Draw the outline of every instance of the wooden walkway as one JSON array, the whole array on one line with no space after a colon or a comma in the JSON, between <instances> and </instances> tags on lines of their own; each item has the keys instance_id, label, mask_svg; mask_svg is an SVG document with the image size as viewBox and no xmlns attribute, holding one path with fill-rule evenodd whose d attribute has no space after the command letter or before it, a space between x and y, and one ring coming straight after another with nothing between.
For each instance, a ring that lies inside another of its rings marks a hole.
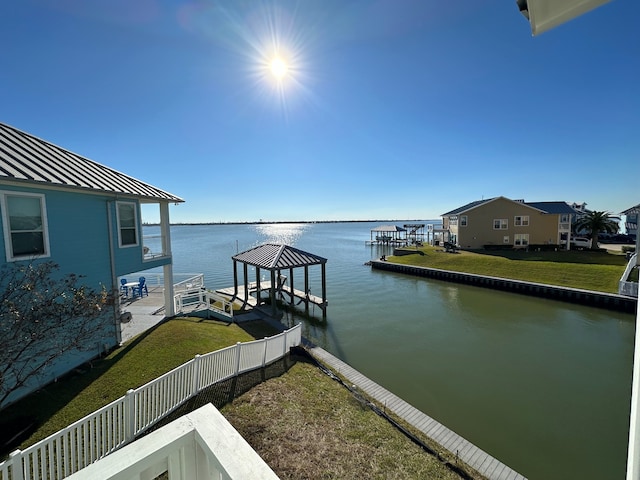
<instances>
[{"instance_id":1,"label":"wooden walkway","mask_svg":"<svg viewBox=\"0 0 640 480\"><path fill-rule=\"evenodd\" d=\"M490 480L526 480L526 478L513 470L438 422L366 377L359 372L321 348L313 345L306 345L307 349L314 358L331 368L378 402L423 433L428 437L456 456L462 461Z\"/></svg>"}]
</instances>

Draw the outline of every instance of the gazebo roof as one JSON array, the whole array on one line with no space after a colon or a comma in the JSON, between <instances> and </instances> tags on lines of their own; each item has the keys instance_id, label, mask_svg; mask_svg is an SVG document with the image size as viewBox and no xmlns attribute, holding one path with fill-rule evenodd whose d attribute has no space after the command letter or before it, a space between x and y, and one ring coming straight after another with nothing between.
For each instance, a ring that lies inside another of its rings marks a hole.
<instances>
[{"instance_id":1,"label":"gazebo roof","mask_svg":"<svg viewBox=\"0 0 640 480\"><path fill-rule=\"evenodd\" d=\"M382 226L378 226L371 229L372 232L405 232L406 230L405 228L394 225L380 225Z\"/></svg>"},{"instance_id":2,"label":"gazebo roof","mask_svg":"<svg viewBox=\"0 0 640 480\"><path fill-rule=\"evenodd\" d=\"M232 259L264 269L271 270L276 270L308 266L327 263L327 259L295 248L284 244L264 244L234 255Z\"/></svg>"}]
</instances>

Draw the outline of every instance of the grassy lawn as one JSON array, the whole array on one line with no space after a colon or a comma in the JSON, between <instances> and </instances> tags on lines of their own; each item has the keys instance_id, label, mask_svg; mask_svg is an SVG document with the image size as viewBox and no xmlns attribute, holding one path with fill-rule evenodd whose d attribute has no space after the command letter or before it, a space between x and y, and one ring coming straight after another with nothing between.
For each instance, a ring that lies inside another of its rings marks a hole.
<instances>
[{"instance_id":1,"label":"grassy lawn","mask_svg":"<svg viewBox=\"0 0 640 480\"><path fill-rule=\"evenodd\" d=\"M503 251L461 251L454 253L445 253L441 247L424 246L417 249L411 248L406 250L415 250L416 254L401 256L388 256L387 260L391 262L505 278L591 290L617 294L619 281L627 262L625 255L608 252L577 251L545 252Z\"/></svg>"},{"instance_id":2,"label":"grassy lawn","mask_svg":"<svg viewBox=\"0 0 640 480\"><path fill-rule=\"evenodd\" d=\"M424 451L358 400L345 388L308 362L297 362L279 376L253 387L222 408L222 412L282 479L333 478L460 479L458 475L444 464L445 458L460 469L469 468L442 453L436 445L430 444L430 448L440 452L440 458ZM77 420L123 395L128 389L137 387L183 363L198 354L276 333L273 328L261 322L251 322L238 326L190 318L179 318L164 323L129 342L106 357L2 411L0 431L4 437L8 432L2 424L18 416L30 416L38 422L38 428L19 448L24 448ZM483 478L469 470L473 478Z\"/></svg>"},{"instance_id":3,"label":"grassy lawn","mask_svg":"<svg viewBox=\"0 0 640 480\"><path fill-rule=\"evenodd\" d=\"M259 385L222 408L222 413L270 466L281 479L459 479L460 477L445 466L442 462L413 443L370 409L362 404L346 389L324 374L315 366L300 361L284 374Z\"/></svg>"},{"instance_id":4,"label":"grassy lawn","mask_svg":"<svg viewBox=\"0 0 640 480\"><path fill-rule=\"evenodd\" d=\"M2 426L17 418L33 420L38 428L18 448L24 448L50 435L122 396L130 389L139 387L191 359L197 354L203 354L241 342L250 341L254 338L237 326L191 318L177 318L159 325L156 329L138 336L112 352L103 359L97 360L85 368L79 369L57 382L3 410L0 422L0 432L6 432L7 428Z\"/></svg>"}]
</instances>

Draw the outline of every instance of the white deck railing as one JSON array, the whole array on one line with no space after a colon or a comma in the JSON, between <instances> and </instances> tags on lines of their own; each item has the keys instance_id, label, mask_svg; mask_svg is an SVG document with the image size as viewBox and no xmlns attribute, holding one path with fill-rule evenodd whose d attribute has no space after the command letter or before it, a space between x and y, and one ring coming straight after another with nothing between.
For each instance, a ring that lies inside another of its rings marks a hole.
<instances>
[{"instance_id":1,"label":"white deck railing","mask_svg":"<svg viewBox=\"0 0 640 480\"><path fill-rule=\"evenodd\" d=\"M638 282L629 282L628 279L632 271L637 265L637 253L634 253L629 259L628 263L623 273L619 282L619 294L634 297L638 297Z\"/></svg>"},{"instance_id":2,"label":"white deck railing","mask_svg":"<svg viewBox=\"0 0 640 480\"><path fill-rule=\"evenodd\" d=\"M131 441L203 389L247 371L263 367L283 357L291 347L301 345L301 324L290 329L272 337L243 343L203 355L198 355L193 359L156 379L136 389L130 390L124 396L56 433L22 451L18 450L12 453L9 459L0 464L0 480L56 480L64 478L111 453Z\"/></svg>"},{"instance_id":3,"label":"white deck railing","mask_svg":"<svg viewBox=\"0 0 640 480\"><path fill-rule=\"evenodd\" d=\"M219 295L213 292L206 290L202 287L192 288L189 290L177 291L174 295L174 311L177 313L183 312L186 307L203 304L205 308L217 314L225 319L230 320L233 318L233 303L226 298Z\"/></svg>"}]
</instances>

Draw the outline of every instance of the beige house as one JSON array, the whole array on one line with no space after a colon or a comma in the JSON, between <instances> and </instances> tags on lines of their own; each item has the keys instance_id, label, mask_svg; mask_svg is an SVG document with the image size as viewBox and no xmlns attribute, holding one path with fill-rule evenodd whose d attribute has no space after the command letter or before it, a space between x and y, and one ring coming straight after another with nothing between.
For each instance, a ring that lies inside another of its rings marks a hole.
<instances>
[{"instance_id":1,"label":"beige house","mask_svg":"<svg viewBox=\"0 0 640 480\"><path fill-rule=\"evenodd\" d=\"M526 202L522 200L512 200L501 196L494 198L472 202L442 215L444 230L448 231L450 241L461 248L478 249L489 247L502 247L525 248L531 245L556 245L565 244L570 234L572 217L577 212L565 202Z\"/></svg>"}]
</instances>

